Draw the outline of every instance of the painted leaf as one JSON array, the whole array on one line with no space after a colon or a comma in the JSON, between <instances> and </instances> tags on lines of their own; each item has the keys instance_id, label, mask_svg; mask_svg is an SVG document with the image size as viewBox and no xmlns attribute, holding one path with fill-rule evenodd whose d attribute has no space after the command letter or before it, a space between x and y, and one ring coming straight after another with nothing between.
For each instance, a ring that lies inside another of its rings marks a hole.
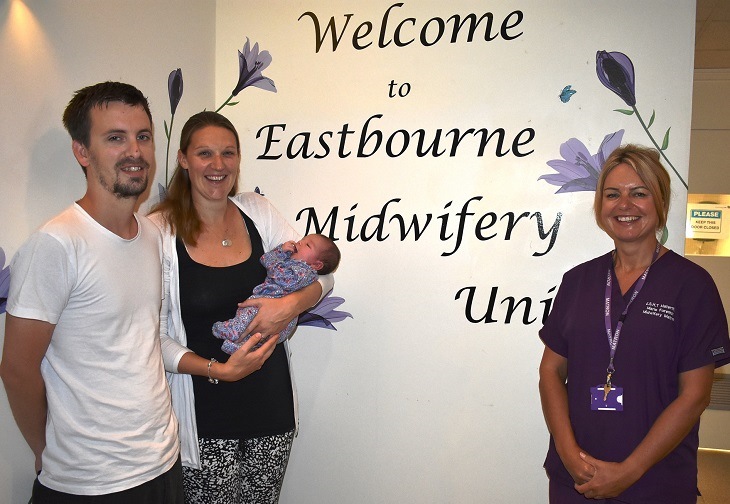
<instances>
[{"instance_id":1,"label":"painted leaf","mask_svg":"<svg viewBox=\"0 0 730 504\"><path fill-rule=\"evenodd\" d=\"M662 151L667 149L669 145L669 138L671 127L670 127L665 133L661 148Z\"/></svg>"}]
</instances>

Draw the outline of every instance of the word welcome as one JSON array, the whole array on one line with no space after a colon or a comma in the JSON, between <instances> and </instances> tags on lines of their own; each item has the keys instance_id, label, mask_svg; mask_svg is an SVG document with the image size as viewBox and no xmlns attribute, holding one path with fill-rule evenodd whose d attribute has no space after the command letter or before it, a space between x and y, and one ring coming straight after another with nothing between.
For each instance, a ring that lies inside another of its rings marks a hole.
<instances>
[{"instance_id":1,"label":"word welcome","mask_svg":"<svg viewBox=\"0 0 730 504\"><path fill-rule=\"evenodd\" d=\"M277 160L285 154L288 159L303 158L323 159L330 155L334 145L338 158L346 158L354 153L359 158L368 158L382 151L389 157L396 158L410 151L418 157L439 157L444 155L455 157L459 151L467 149L478 157L483 157L491 141L492 153L497 157L503 157L511 154L516 157L524 157L534 153L533 149L527 150L526 146L535 139L535 129L525 128L510 138L505 130L499 127L490 132L487 128L468 128L462 131L456 128L445 132L440 128L428 133L423 129L417 129L412 132L402 129L385 133L375 125L376 120L380 120L384 114L374 114L364 122L358 131L351 129L349 123L345 123L339 131L328 130L318 134L306 131L296 133L288 138L283 136L287 129L287 124L272 124L261 127L256 134L256 138L265 138L264 151L256 158L260 160ZM287 147L283 151L280 143L284 143Z\"/></svg>"},{"instance_id":2,"label":"word welcome","mask_svg":"<svg viewBox=\"0 0 730 504\"><path fill-rule=\"evenodd\" d=\"M518 214L509 210L500 215L490 210L479 214L469 208L471 204L482 200L484 196L474 196L466 201L458 211L452 213L452 200L444 205L444 213L434 218L433 213L404 215L395 211L394 207L400 202L402 198L392 198L383 204L379 212L365 217L359 216L354 212L358 206L357 202L349 208L351 214L341 218L340 206L333 207L323 220L314 207L304 208L297 213L296 220L306 219L306 234L315 233L324 234L336 241L343 238L349 242L358 241L367 242L371 240L384 241L391 238L402 242L410 237L416 242L428 232L436 232L440 241L453 243L451 250L442 252L441 256L451 256L459 250L467 233L480 241L487 241L502 235L504 240L510 240L515 227L535 226L539 240L549 242L543 252L534 252L532 256L543 256L550 252L556 241L563 213L558 212L550 228L545 229L542 213L525 211Z\"/></svg>"},{"instance_id":3,"label":"word welcome","mask_svg":"<svg viewBox=\"0 0 730 504\"><path fill-rule=\"evenodd\" d=\"M391 14L395 8L402 8L405 4L401 2L392 5L387 9L379 22L377 41L374 34L375 23L366 20L352 30L351 42L354 49L362 50L377 44L377 47L382 49L392 44L398 47L405 47L417 41L424 46L432 46L443 40L445 35L450 43L454 44L461 38L466 38L466 42L472 42L480 25L484 20L483 31L483 39L487 42L500 38L507 40L514 40L524 33L515 31L524 18L522 11L516 10L505 16L498 29L495 25L494 13L486 12L477 19L477 14L471 13L463 17L455 14L445 20L440 17L434 17L423 22L414 17L407 17L393 20L392 30L389 25ZM317 15L310 11L306 11L297 20L308 17L313 21L315 52L319 53L329 32L331 39L333 53L337 50L347 30L349 24L354 14L345 14L344 26L338 31L335 16L331 17L324 30ZM451 24L449 34L447 30L447 24Z\"/></svg>"}]
</instances>

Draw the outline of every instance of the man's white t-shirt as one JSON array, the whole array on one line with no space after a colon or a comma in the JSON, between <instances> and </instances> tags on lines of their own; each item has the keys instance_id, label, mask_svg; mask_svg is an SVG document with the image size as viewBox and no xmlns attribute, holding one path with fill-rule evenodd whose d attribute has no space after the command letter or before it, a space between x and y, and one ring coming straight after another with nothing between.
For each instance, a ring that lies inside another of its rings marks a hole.
<instances>
[{"instance_id":1,"label":"man's white t-shirt","mask_svg":"<svg viewBox=\"0 0 730 504\"><path fill-rule=\"evenodd\" d=\"M84 495L106 494L132 488L153 479L171 468L179 454L176 419L173 414L160 351L159 317L162 295L161 238L157 227L144 217L136 216L139 232L133 239L123 239L100 225L78 205L74 204L35 232L16 254L11 264L11 279L7 312L16 317L45 321L56 325L50 344L41 366L48 403L48 415L40 481L46 487L63 492Z\"/></svg>"}]
</instances>

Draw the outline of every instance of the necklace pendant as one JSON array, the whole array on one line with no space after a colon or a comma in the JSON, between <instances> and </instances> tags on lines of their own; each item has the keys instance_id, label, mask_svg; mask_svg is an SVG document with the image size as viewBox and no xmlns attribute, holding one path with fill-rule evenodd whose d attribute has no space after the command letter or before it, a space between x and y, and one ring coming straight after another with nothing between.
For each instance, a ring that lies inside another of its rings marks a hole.
<instances>
[{"instance_id":1,"label":"necklace pendant","mask_svg":"<svg viewBox=\"0 0 730 504\"><path fill-rule=\"evenodd\" d=\"M232 245L232 241L230 239L226 238L222 240L221 245L224 247L229 247Z\"/></svg>"}]
</instances>

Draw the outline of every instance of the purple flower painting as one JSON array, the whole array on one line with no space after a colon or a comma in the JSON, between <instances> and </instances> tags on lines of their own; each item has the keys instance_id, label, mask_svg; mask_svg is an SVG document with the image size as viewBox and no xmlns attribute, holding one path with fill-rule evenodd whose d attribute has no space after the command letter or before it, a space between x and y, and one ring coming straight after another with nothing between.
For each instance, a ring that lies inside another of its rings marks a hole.
<instances>
[{"instance_id":1,"label":"purple flower painting","mask_svg":"<svg viewBox=\"0 0 730 504\"><path fill-rule=\"evenodd\" d=\"M157 190L158 188L158 202L161 202L165 200L167 196L167 188L165 185L158 183Z\"/></svg>"},{"instance_id":2,"label":"purple flower painting","mask_svg":"<svg viewBox=\"0 0 730 504\"><path fill-rule=\"evenodd\" d=\"M171 71L168 77L168 94L170 102L171 118L169 128L166 120L164 123L165 133L167 141L165 165L165 188L169 182L168 168L169 166L169 154L171 135L175 113L183 93L183 78L181 69L177 68L176 70Z\"/></svg>"},{"instance_id":3,"label":"purple flower painting","mask_svg":"<svg viewBox=\"0 0 730 504\"><path fill-rule=\"evenodd\" d=\"M170 101L171 115L174 116L178 105L182 97L183 91L183 80L181 68L179 68L170 72L168 79L168 93Z\"/></svg>"},{"instance_id":4,"label":"purple flower painting","mask_svg":"<svg viewBox=\"0 0 730 504\"><path fill-rule=\"evenodd\" d=\"M596 57L596 68L598 77L602 84L615 93L629 106L634 106L636 103L634 77L635 79L633 63L624 53L616 52L598 51Z\"/></svg>"},{"instance_id":5,"label":"purple flower painting","mask_svg":"<svg viewBox=\"0 0 730 504\"><path fill-rule=\"evenodd\" d=\"M262 75L262 72L270 65L272 58L268 51L259 51L258 43L254 44L253 49L251 49L248 37L243 50L238 52L239 58L239 80L232 93L234 97L242 90L249 86L258 87L265 90L276 92L276 88L272 80Z\"/></svg>"},{"instance_id":6,"label":"purple flower painting","mask_svg":"<svg viewBox=\"0 0 730 504\"><path fill-rule=\"evenodd\" d=\"M220 111L223 107L236 105L239 102L231 102L231 100L247 87L251 86L260 88L268 91L277 92L274 81L269 78L262 75L262 72L270 65L272 58L269 52L265 50L260 51L257 42L251 47L248 37L242 51L238 51L239 61L239 79L230 96L216 111Z\"/></svg>"},{"instance_id":7,"label":"purple flower painting","mask_svg":"<svg viewBox=\"0 0 730 504\"><path fill-rule=\"evenodd\" d=\"M687 184L667 157L665 151L669 145L669 136L671 128L666 129L661 146L657 142L650 130L656 118L655 110L647 124L640 114L636 106L635 77L634 65L628 56L620 52L596 51L596 72L600 82L607 88L619 96L631 109L615 109L616 111L626 115L635 115L656 149L676 175L685 188L689 188Z\"/></svg>"},{"instance_id":8,"label":"purple flower painting","mask_svg":"<svg viewBox=\"0 0 730 504\"><path fill-rule=\"evenodd\" d=\"M268 91L277 92L274 81L267 77L263 76L262 72L271 64L272 58L268 51L259 49L258 43L254 43L252 47L249 39L247 37L243 49L238 51L239 65L239 79L230 96L216 111L217 113L226 106L234 106L239 102L230 102L234 97L247 87L257 87ZM171 117L169 127L166 121L164 123L165 133L167 140L165 167L165 186L160 190L161 202L166 196L166 188L169 181L169 154L172 130L176 111L183 94L183 76L182 69L178 68L170 72L168 79L168 94L170 103Z\"/></svg>"},{"instance_id":9,"label":"purple flower painting","mask_svg":"<svg viewBox=\"0 0 730 504\"><path fill-rule=\"evenodd\" d=\"M345 301L342 297L331 296L332 292L330 292L315 306L300 315L298 321L298 326L311 326L337 330L333 323L339 322L348 317L353 318L350 313L336 310Z\"/></svg>"},{"instance_id":10,"label":"purple flower painting","mask_svg":"<svg viewBox=\"0 0 730 504\"><path fill-rule=\"evenodd\" d=\"M560 153L563 159L556 159L546 163L558 173L542 175L538 179L560 187L555 193L561 193L583 191L595 191L600 171L608 155L620 146L624 133L623 129L605 136L596 154L591 155L587 147L578 139L572 138L560 145Z\"/></svg>"},{"instance_id":11,"label":"purple flower painting","mask_svg":"<svg viewBox=\"0 0 730 504\"><path fill-rule=\"evenodd\" d=\"M9 291L10 279L10 270L9 266L5 267L5 260L6 258L5 253L1 247L0 249L0 313L4 313L6 311L7 299Z\"/></svg>"}]
</instances>

